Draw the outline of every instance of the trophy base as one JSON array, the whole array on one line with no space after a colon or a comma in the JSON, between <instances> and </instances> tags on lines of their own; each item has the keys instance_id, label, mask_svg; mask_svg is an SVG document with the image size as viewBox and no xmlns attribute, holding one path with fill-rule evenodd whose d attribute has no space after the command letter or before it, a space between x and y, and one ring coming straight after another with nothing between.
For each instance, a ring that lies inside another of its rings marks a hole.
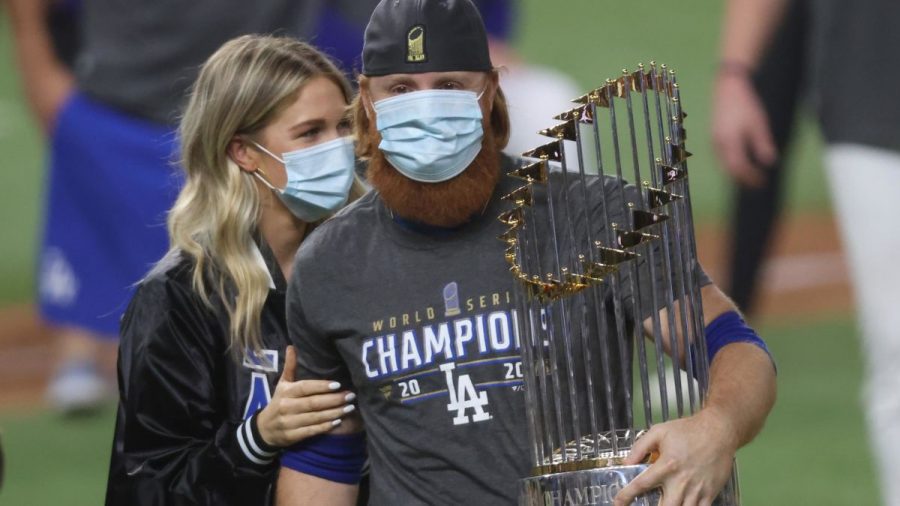
<instances>
[{"instance_id":1,"label":"trophy base","mask_svg":"<svg viewBox=\"0 0 900 506\"><path fill-rule=\"evenodd\" d=\"M519 506L578 506L613 505L616 494L628 483L634 479L649 466L645 464L628 466L617 466L604 468L549 474L527 478L520 481ZM739 506L734 478L728 482L723 492L713 501L713 506ZM641 496L633 502L631 506L657 506L661 499L661 492L655 490Z\"/></svg>"}]
</instances>

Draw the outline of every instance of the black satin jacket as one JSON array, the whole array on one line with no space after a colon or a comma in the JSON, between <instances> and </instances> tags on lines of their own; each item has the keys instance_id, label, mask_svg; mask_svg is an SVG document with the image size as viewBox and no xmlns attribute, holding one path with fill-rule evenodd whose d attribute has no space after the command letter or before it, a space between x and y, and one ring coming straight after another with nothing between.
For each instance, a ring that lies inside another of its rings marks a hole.
<instances>
[{"instance_id":1,"label":"black satin jacket","mask_svg":"<svg viewBox=\"0 0 900 506\"><path fill-rule=\"evenodd\" d=\"M264 406L270 398L282 369L287 337L285 325L285 280L266 244L259 247L273 282L261 316L263 348L267 361L246 359L229 351L228 316L218 299L212 298L214 310L203 304L191 287L191 261L183 260L141 283L123 319L118 364L119 404L106 498L107 506L196 505L270 505L279 457L263 450L254 438L246 418Z\"/></svg>"}]
</instances>

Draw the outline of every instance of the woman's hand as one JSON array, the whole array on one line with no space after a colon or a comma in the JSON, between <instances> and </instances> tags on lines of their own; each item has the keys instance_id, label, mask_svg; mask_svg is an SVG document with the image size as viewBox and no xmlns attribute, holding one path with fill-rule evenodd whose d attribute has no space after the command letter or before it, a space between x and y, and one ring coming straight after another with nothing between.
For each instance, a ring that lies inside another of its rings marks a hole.
<instances>
[{"instance_id":1,"label":"woman's hand","mask_svg":"<svg viewBox=\"0 0 900 506\"><path fill-rule=\"evenodd\" d=\"M271 401L258 415L257 424L261 436L267 444L277 447L287 447L304 439L331 431L340 424L344 416L354 411L355 407L351 402L355 399L355 394L345 391L337 392L341 387L340 383L323 380L308 380L294 381L296 358L293 346L288 346L285 353L285 365Z\"/></svg>"}]
</instances>

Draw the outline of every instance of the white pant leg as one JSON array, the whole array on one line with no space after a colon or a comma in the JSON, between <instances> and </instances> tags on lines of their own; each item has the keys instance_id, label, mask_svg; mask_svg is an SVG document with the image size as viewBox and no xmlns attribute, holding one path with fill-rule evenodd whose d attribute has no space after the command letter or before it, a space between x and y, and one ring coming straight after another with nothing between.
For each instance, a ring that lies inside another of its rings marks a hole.
<instances>
[{"instance_id":1,"label":"white pant leg","mask_svg":"<svg viewBox=\"0 0 900 506\"><path fill-rule=\"evenodd\" d=\"M867 369L865 403L870 435L879 470L884 504L891 506L900 506L900 220L900 152L852 144L836 144L827 147L825 160L837 214L853 280Z\"/></svg>"}]
</instances>

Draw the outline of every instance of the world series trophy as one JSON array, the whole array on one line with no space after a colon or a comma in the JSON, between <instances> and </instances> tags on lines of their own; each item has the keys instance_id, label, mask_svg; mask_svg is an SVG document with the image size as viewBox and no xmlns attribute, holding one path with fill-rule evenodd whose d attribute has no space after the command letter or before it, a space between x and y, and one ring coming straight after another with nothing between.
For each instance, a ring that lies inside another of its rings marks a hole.
<instances>
[{"instance_id":1,"label":"world series trophy","mask_svg":"<svg viewBox=\"0 0 900 506\"><path fill-rule=\"evenodd\" d=\"M520 481L520 506L611 505L618 491L650 465L655 455L639 465L623 465L632 445L654 424L691 415L704 405L709 378L700 290L701 271L698 264L690 197L683 111L675 72L654 63L611 80L573 101L578 106L553 118L562 122L539 133L554 140L522 154L530 162L508 174L525 184L504 197L514 206L498 217L509 229L499 237L507 246L505 257L517 282L514 292L518 311L530 446L533 473ZM714 503L720 506L740 504L735 472ZM640 497L632 504L652 506L660 503L661 493L658 489Z\"/></svg>"}]
</instances>

